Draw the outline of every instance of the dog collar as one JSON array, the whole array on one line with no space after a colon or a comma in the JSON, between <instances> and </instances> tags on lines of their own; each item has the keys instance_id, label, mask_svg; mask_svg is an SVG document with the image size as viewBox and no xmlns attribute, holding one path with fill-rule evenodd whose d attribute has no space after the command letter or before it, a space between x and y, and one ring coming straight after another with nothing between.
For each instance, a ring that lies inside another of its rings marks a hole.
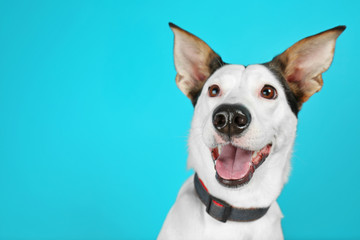
<instances>
[{"instance_id":1,"label":"dog collar","mask_svg":"<svg viewBox=\"0 0 360 240\"><path fill-rule=\"evenodd\" d=\"M206 212L211 216L219 221L223 222L230 221L247 222L256 220L260 218L266 214L269 208L270 207L264 208L237 208L232 206L226 202L213 196L209 194L207 189L201 179L200 180L198 176L195 172L194 179L194 183L195 189L199 197L202 202L206 207Z\"/></svg>"}]
</instances>

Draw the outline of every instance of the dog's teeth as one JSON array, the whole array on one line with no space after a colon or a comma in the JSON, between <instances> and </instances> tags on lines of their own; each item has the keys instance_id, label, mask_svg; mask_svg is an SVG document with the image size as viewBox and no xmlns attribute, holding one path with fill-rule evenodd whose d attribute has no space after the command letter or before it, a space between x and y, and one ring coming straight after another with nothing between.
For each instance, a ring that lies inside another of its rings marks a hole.
<instances>
[{"instance_id":1,"label":"dog's teeth","mask_svg":"<svg viewBox=\"0 0 360 240\"><path fill-rule=\"evenodd\" d=\"M257 156L258 152L259 151L254 151L252 155L252 158L255 158Z\"/></svg>"},{"instance_id":2,"label":"dog's teeth","mask_svg":"<svg viewBox=\"0 0 360 240\"><path fill-rule=\"evenodd\" d=\"M223 147L220 145L218 147L218 151L219 157L221 154L221 152Z\"/></svg>"}]
</instances>

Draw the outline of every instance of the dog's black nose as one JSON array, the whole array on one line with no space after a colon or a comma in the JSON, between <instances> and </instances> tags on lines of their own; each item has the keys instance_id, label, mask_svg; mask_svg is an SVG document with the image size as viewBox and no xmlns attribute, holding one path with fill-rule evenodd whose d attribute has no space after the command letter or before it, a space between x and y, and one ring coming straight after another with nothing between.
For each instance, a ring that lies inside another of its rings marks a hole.
<instances>
[{"instance_id":1,"label":"dog's black nose","mask_svg":"<svg viewBox=\"0 0 360 240\"><path fill-rule=\"evenodd\" d=\"M241 134L249 125L251 120L251 116L250 113L245 106L238 104L222 104L215 109L213 113L213 124L216 130L221 133L228 135L230 137Z\"/></svg>"}]
</instances>

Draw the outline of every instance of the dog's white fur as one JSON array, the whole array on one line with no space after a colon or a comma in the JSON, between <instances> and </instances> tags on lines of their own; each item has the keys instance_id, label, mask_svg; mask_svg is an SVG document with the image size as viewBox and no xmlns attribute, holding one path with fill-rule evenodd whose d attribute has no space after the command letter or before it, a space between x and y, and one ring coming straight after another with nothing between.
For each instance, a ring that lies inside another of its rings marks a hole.
<instances>
[{"instance_id":1,"label":"dog's white fur","mask_svg":"<svg viewBox=\"0 0 360 240\"><path fill-rule=\"evenodd\" d=\"M221 68L210 77L205 85L195 108L189 139L189 156L188 161L189 167L194 169L212 194L221 198L232 205L245 208L256 207L266 207L271 205L279 194L284 183L287 179L289 171L289 165L287 160L291 157L291 153L296 131L297 118L291 111L282 88L271 72L265 67L261 65L254 65L246 67L239 65L228 65ZM259 150L269 143L273 143L271 155L256 171L250 182L242 187L236 189L221 187L215 178L215 172L214 165L211 159L209 148L224 142L213 139L217 134L214 130L211 119L213 109L224 103L241 103L247 107L252 116L252 122L244 135L240 138L235 138L233 141L236 145L249 150ZM263 99L260 95L260 90L266 84L270 84L278 90L278 97L274 100ZM206 94L208 87L216 83L222 90L222 95L218 98L211 98Z\"/></svg>"},{"instance_id":2,"label":"dog's white fur","mask_svg":"<svg viewBox=\"0 0 360 240\"><path fill-rule=\"evenodd\" d=\"M215 196L219 196L231 205L244 208L271 206L268 213L262 218L256 221L247 223L238 223L229 221L224 224L214 219L206 213L204 204L199 200L194 189L193 177L189 178L180 191L176 203L170 211L161 233L158 239L251 239L263 239L271 236L275 239L282 239L282 234L280 222L282 215L277 203L276 199L288 177L289 169L289 161L295 136L297 119L287 103L285 94L280 85L271 72L262 65L253 65L246 68L241 65L227 65L215 72L207 81L196 105L189 138L189 156L188 161L189 167L194 169L207 187L210 193ZM244 186L237 189L222 187L215 178L214 164L211 160L209 148L214 147L219 143L214 138L217 134L214 130L211 119L213 109L224 103L238 103L244 104L250 110L253 120L244 136L236 141L236 145L247 149L256 150L260 149L269 143L273 144L272 148L271 159L267 159L256 171L250 182ZM274 101L261 98L258 93L265 84L270 84L278 90L278 96ZM222 96L218 98L211 98L206 94L208 87L215 83L222 88Z\"/></svg>"},{"instance_id":3,"label":"dog's white fur","mask_svg":"<svg viewBox=\"0 0 360 240\"><path fill-rule=\"evenodd\" d=\"M158 239L283 239L281 224L282 214L276 200L288 178L290 170L290 160L296 134L297 118L288 103L284 89L281 83L269 69L262 65L252 65L245 67L241 65L224 65L209 77L203 87L195 108L189 139L189 148L188 167L195 170L211 194L238 208L254 208L271 207L266 215L256 221L248 222L235 222L229 221L222 223L212 217L205 211L205 207L198 197L194 189L193 176L188 179L182 187L178 195L176 202L169 212ZM252 121L248 128L241 137L233 137L230 142L235 146L254 151L259 150L268 144L272 144L271 153L264 163L256 170L252 178L246 185L236 188L223 187L215 178L216 173L209 149L215 147L219 144L227 144L215 130L212 123L212 113L215 108L224 103L229 104L242 103L250 112ZM260 93L263 85L272 85L277 91L277 98L269 100L261 97ZM208 93L208 87L214 84L218 85L222 91L219 97L210 97Z\"/></svg>"}]
</instances>

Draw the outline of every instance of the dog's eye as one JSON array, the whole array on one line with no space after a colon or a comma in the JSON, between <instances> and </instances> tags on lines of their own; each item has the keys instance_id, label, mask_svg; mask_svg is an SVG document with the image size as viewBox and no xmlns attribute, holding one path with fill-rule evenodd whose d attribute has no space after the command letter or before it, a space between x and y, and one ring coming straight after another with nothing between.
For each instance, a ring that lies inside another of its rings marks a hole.
<instances>
[{"instance_id":1,"label":"dog's eye","mask_svg":"<svg viewBox=\"0 0 360 240\"><path fill-rule=\"evenodd\" d=\"M261 95L263 98L270 99L275 99L277 96L277 92L275 88L269 85L265 85L261 90Z\"/></svg>"},{"instance_id":2,"label":"dog's eye","mask_svg":"<svg viewBox=\"0 0 360 240\"><path fill-rule=\"evenodd\" d=\"M219 95L220 94L220 90L219 86L215 84L216 85L213 85L208 88L209 96L211 97L215 97Z\"/></svg>"}]
</instances>

